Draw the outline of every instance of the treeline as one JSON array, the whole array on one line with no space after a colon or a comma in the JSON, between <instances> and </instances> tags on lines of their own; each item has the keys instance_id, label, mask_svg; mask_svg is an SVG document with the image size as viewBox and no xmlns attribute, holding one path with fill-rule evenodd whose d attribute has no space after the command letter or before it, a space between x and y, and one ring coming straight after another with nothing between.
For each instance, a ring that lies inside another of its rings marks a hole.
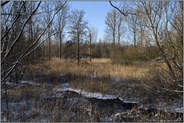
<instances>
[{"instance_id":1,"label":"treeline","mask_svg":"<svg viewBox=\"0 0 184 123\"><path fill-rule=\"evenodd\" d=\"M90 50L90 45L87 43L81 44L80 49L80 58L110 58L115 62L123 63L124 62L140 60L141 61L145 61L157 58L159 54L159 50L156 46L144 47L139 48L135 49L134 45L117 45L115 46L119 48L115 51L116 53L113 57L112 52L112 43L106 43L105 41L103 42L96 42L91 44L91 53ZM69 42L65 42L62 44L61 57L62 58L67 59L71 59L76 60L77 58L77 47L75 43L71 41L67 41ZM52 42L50 46L51 48L51 54L50 52L51 57L55 57L59 58L60 56L60 46L57 44L52 44ZM49 59L49 54L48 45L43 45L39 48L41 48L41 53L40 51L42 57L41 58L45 59Z\"/></svg>"}]
</instances>

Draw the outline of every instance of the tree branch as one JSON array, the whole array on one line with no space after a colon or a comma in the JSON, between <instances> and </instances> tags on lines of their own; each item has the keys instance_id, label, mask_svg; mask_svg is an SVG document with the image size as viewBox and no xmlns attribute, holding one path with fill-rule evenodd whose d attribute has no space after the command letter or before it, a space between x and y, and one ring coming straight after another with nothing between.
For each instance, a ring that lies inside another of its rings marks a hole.
<instances>
[{"instance_id":1,"label":"tree branch","mask_svg":"<svg viewBox=\"0 0 184 123\"><path fill-rule=\"evenodd\" d=\"M13 43L10 48L9 50L4 57L1 62L1 66L2 64L9 55L15 45L19 39L23 32L24 28L33 15L37 10L39 7L41 3L41 0L38 5L34 10L31 15L30 15L24 23L22 27L20 32L19 33L19 34L13 42Z\"/></svg>"},{"instance_id":2,"label":"tree branch","mask_svg":"<svg viewBox=\"0 0 184 123\"><path fill-rule=\"evenodd\" d=\"M19 13L21 13L21 9L22 9L26 2L23 2L23 3L18 13L16 18L14 20L11 26L3 36L2 35L1 41L3 41L5 37L9 34L9 32L12 28L19 18L21 14Z\"/></svg>"},{"instance_id":3,"label":"tree branch","mask_svg":"<svg viewBox=\"0 0 184 123\"><path fill-rule=\"evenodd\" d=\"M1 2L1 7L10 2L11 1L4 1L6 2Z\"/></svg>"},{"instance_id":4,"label":"tree branch","mask_svg":"<svg viewBox=\"0 0 184 123\"><path fill-rule=\"evenodd\" d=\"M136 15L136 13L131 13L126 11L126 12L121 11L119 8L114 5L113 5L111 1L109 1L110 5L120 12L122 14L125 16L128 16L128 14Z\"/></svg>"},{"instance_id":5,"label":"tree branch","mask_svg":"<svg viewBox=\"0 0 184 123\"><path fill-rule=\"evenodd\" d=\"M11 69L4 77L1 82L5 82L5 81L9 76L13 70L14 70L17 65L24 57L28 55L37 48L39 47L37 47L33 49L32 49L35 45L40 39L45 32L47 30L54 19L55 16L62 8L67 2L66 0L65 2L54 14L51 20L48 24L47 26L43 31L36 41L30 46L29 45L29 49L28 47L24 53L22 53L22 54L16 61L14 65L13 65Z\"/></svg>"}]
</instances>

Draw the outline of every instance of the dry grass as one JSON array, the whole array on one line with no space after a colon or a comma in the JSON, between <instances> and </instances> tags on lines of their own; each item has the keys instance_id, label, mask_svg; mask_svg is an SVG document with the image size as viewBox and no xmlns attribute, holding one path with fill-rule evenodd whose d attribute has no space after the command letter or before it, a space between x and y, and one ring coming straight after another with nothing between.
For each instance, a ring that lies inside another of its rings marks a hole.
<instances>
[{"instance_id":1,"label":"dry grass","mask_svg":"<svg viewBox=\"0 0 184 123\"><path fill-rule=\"evenodd\" d=\"M105 93L109 93L112 87L110 83L102 79L103 80L97 80L99 81L92 79L94 80L90 80L84 79L86 80L82 80L79 82L77 81L73 81L71 86L74 88L81 88L82 90L86 90L92 92L98 92Z\"/></svg>"},{"instance_id":2,"label":"dry grass","mask_svg":"<svg viewBox=\"0 0 184 123\"><path fill-rule=\"evenodd\" d=\"M93 63L111 63L112 62L111 59L105 58L97 58L99 59L95 58L90 61Z\"/></svg>"},{"instance_id":3,"label":"dry grass","mask_svg":"<svg viewBox=\"0 0 184 123\"><path fill-rule=\"evenodd\" d=\"M63 74L80 75L87 76L91 75L96 76L107 76L118 77L127 78L132 77L137 79L141 79L147 77L149 73L149 69L134 65L128 65L112 64L110 59L92 59L92 62L86 61L88 62L82 62L78 67L76 62L66 62L66 61L62 59L62 60L54 58L54 59L47 61L45 61L42 63L32 66L35 70L36 69L44 74L63 75Z\"/></svg>"},{"instance_id":4,"label":"dry grass","mask_svg":"<svg viewBox=\"0 0 184 123\"><path fill-rule=\"evenodd\" d=\"M50 60L46 60L41 63L29 66L30 70L35 74L43 74L49 78L54 76L67 75L74 78L69 81L63 81L65 82L69 82L72 88L78 88L92 92L100 92L104 94L117 95L125 99L130 97L134 97L142 99L142 103L156 103L162 101L167 101L171 99L171 94L160 92L160 85L164 84L159 81L153 81L151 77L155 77L152 72L151 73L152 68L165 68L165 64L161 63L146 63L138 65L129 65L113 64L110 59L92 59L92 62L88 61L82 60L79 67L76 62L72 61L68 62L64 60L60 60L56 58ZM77 106L77 108L69 108L72 106L67 107L67 100L64 101L64 94L61 100L54 101L49 99L38 100L46 95L50 96L55 89L61 88L62 81L59 77L59 83L57 83L51 88L44 88L44 86L35 87L31 86L19 88L15 88L9 91L9 99L17 102L22 99L33 99L35 103L33 105L33 110L30 117L38 117L40 118L43 114L43 110L47 110L50 114L52 112L51 121L86 121L100 121L97 117L101 118L103 113L98 110L93 109L92 115L88 115L89 111L88 111L91 107L87 102L86 105ZM141 110L138 110L134 112L128 112L123 115L117 117L122 121L147 121L151 119L160 121L163 114L163 120L168 120L169 116L164 113L155 113L156 115L152 115L147 112L141 112ZM73 116L71 119L69 116L71 112L77 112L74 120ZM23 117L23 122L29 119ZM71 101L73 105L76 105L75 101ZM154 71L158 74L163 74L156 71ZM24 111L23 114L19 114L22 116L25 115ZM113 121L119 121L117 118ZM177 116L172 119L177 119ZM64 78L67 76L60 76ZM168 85L165 82L164 85ZM107 110L103 111L107 113ZM54 81L48 80L52 82ZM57 109L63 109L61 110Z\"/></svg>"},{"instance_id":5,"label":"dry grass","mask_svg":"<svg viewBox=\"0 0 184 123\"><path fill-rule=\"evenodd\" d=\"M143 67L136 65L129 65L113 64L110 59L92 59L92 61L83 61L86 59L82 59L82 60L79 67L76 62L72 61L66 61L63 59L61 60L57 58L52 58L54 59L44 61L44 62L35 65L31 65L32 71L37 72L44 75L49 77L50 75L55 76L62 76L69 75L69 80L64 80L64 82L70 82L72 87L76 88L80 88L88 91L92 91L104 93L113 93L116 89L118 93L122 92L123 95L125 92L125 87L127 90L127 86L124 86L128 83L131 83L135 85L143 86L145 85L143 80L147 79L150 75L149 74L149 69L145 67ZM119 78L118 83L118 85L115 81ZM62 82L61 78L57 81Z\"/></svg>"},{"instance_id":6,"label":"dry grass","mask_svg":"<svg viewBox=\"0 0 184 123\"><path fill-rule=\"evenodd\" d=\"M145 97L145 101L146 99L150 95L154 94L156 98L162 99L162 94L160 93L165 93L165 91L161 89L161 86L168 88L172 85L168 82L160 82L158 74L163 74L154 69L160 69L165 68L167 69L165 64L161 63L155 63L151 62L143 63L138 63L131 65L113 64L110 59L92 59L92 62L83 59L80 64L80 66L78 66L76 61L67 61L56 58L50 60L46 60L42 63L31 66L34 72L39 71L38 73L45 75L46 77L53 76L58 76L62 77L56 80L60 83L69 82L72 87L77 88L83 89L89 91L105 93L118 95L122 97L127 96L129 97L134 96L141 97ZM61 86L56 86L57 89ZM161 95L160 98L156 95Z\"/></svg>"}]
</instances>

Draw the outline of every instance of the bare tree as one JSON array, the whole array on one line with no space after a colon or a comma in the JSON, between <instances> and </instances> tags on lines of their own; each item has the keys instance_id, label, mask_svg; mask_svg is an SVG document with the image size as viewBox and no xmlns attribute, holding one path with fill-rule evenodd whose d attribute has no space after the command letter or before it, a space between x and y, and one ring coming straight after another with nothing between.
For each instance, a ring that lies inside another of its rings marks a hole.
<instances>
[{"instance_id":1,"label":"bare tree","mask_svg":"<svg viewBox=\"0 0 184 123\"><path fill-rule=\"evenodd\" d=\"M51 7L54 5L50 2L45 2L43 8L46 13L44 15L44 19L47 26L49 22L50 22L52 14ZM52 24L51 24L48 29L47 31L48 43L48 55L49 61L51 58L51 37L50 39L51 32L51 28Z\"/></svg>"},{"instance_id":2,"label":"bare tree","mask_svg":"<svg viewBox=\"0 0 184 123\"><path fill-rule=\"evenodd\" d=\"M69 8L68 5L65 5L62 9L58 14L56 20L57 18L56 22L55 27L56 25L56 31L57 29L59 33L58 33L57 37L59 40L59 56L61 60L62 54L62 44L64 37L64 31L67 25L68 16L68 12ZM58 7L62 5L64 3L60 2L57 2L56 4L56 8L58 5Z\"/></svg>"},{"instance_id":3,"label":"bare tree","mask_svg":"<svg viewBox=\"0 0 184 123\"><path fill-rule=\"evenodd\" d=\"M130 28L129 28L132 33L133 31L133 38L134 46L136 49L137 45L137 23L136 25L137 21L137 16L133 15L130 15L129 20L128 18L128 23Z\"/></svg>"},{"instance_id":4,"label":"bare tree","mask_svg":"<svg viewBox=\"0 0 184 123\"><path fill-rule=\"evenodd\" d=\"M143 8L149 21L156 45L157 45L163 57L163 58L169 69L169 73L174 81L178 83L178 85L182 85L181 83L183 70L182 69L183 66L181 61L182 57L182 50L181 46L183 41L181 40L182 36L181 36L183 20L182 22L182 15L179 13L182 13L182 6L180 9L180 4L178 1L172 2L160 2L153 1L151 2L141 2ZM174 8L172 8L171 4L175 6L175 8L179 8L176 12ZM178 22L176 23L172 23L176 20L178 20ZM168 24L171 24L171 28L169 28Z\"/></svg>"},{"instance_id":5,"label":"bare tree","mask_svg":"<svg viewBox=\"0 0 184 123\"><path fill-rule=\"evenodd\" d=\"M37 39L40 32L40 25L39 27L40 22L38 16L35 15L38 13L35 13L35 14L29 21L26 27L26 29L24 33L25 33L26 37L26 47L27 47L34 42L35 39L36 41L36 37ZM39 53L35 53L35 51L33 52L29 55L30 56L26 58L27 60L27 62L33 62L38 61L41 56L40 57ZM31 13L35 7L36 6L36 2L31 1L27 3L26 6L26 12L27 16L31 14ZM39 49L41 48L37 49L37 50L41 50Z\"/></svg>"},{"instance_id":6,"label":"bare tree","mask_svg":"<svg viewBox=\"0 0 184 123\"><path fill-rule=\"evenodd\" d=\"M28 46L18 55L13 53L12 52L16 46L17 44L21 42L21 36L24 34L25 36L25 32L24 32L25 28L28 24L29 20L34 16L41 4L41 2L37 2L37 4L32 11L28 16L24 16L27 14L24 14L25 10L26 10L25 5L26 2L18 2L14 1L16 2L11 2L12 4L18 4L17 9L17 11L11 11L14 12L7 15L3 15L3 16L7 16L11 15L12 16L9 22L7 23L2 23L7 21L3 21L2 20L1 25L5 26L5 33L4 31L3 36L1 39L3 44L1 48L1 59L2 57L1 66L1 86L3 90L5 90L6 99L7 103L7 112L8 110L8 95L7 86L6 82L9 81L17 68L20 68L21 65L23 65L22 62L25 58L38 48L43 42L39 42L41 38L48 28L54 19L54 18L56 15L66 3L66 2L61 6L57 9L57 11L53 14L52 18L46 27L41 31L40 32L38 37ZM16 36L14 38L10 38L14 33L11 32L12 29L13 31L14 26L18 19L22 18L20 25L16 28L20 28L21 29L16 31L18 31ZM9 42L8 46L5 46L7 42L8 44ZM11 59L12 55L15 58ZM2 7L5 7L5 9L7 4ZM8 118L8 113L7 115L7 120ZM21 68L20 71L22 71ZM2 25L5 24L7 25ZM23 47L18 47L21 48Z\"/></svg>"},{"instance_id":7,"label":"bare tree","mask_svg":"<svg viewBox=\"0 0 184 123\"><path fill-rule=\"evenodd\" d=\"M182 55L183 49L180 47L183 47L183 13L183 1L141 1L139 2L135 2L137 7L142 8L137 11L139 15L140 16L136 16L139 17L137 24L140 28L140 33L139 37L141 38L145 37L145 32L150 35L146 36L150 39L153 39L160 52L163 59L167 65L169 69L169 73L172 79L171 81L174 81L175 85L178 85L178 87L183 87L182 82L183 81L182 76L183 72ZM125 16L132 15L136 15L136 12L124 11L113 5L110 0L110 2L111 6L118 10L121 13ZM174 90L174 92L181 92L183 91ZM145 42L148 44L151 42Z\"/></svg>"},{"instance_id":8,"label":"bare tree","mask_svg":"<svg viewBox=\"0 0 184 123\"><path fill-rule=\"evenodd\" d=\"M118 27L117 25L118 29L117 28L118 34L117 33L118 42L118 48L120 48L120 43L121 37L123 33L122 32L122 27L123 29L122 24L123 18L122 14L118 13L118 17L117 21Z\"/></svg>"},{"instance_id":9,"label":"bare tree","mask_svg":"<svg viewBox=\"0 0 184 123\"><path fill-rule=\"evenodd\" d=\"M109 38L109 40L112 40L112 48L113 50L112 55L116 54L115 53L116 48L115 45L116 47L116 42L118 43L118 47L120 47L120 43L121 37L123 33L123 30L124 28L122 24L123 20L123 18L122 14L117 11L118 10L112 9L111 11L107 13L106 20L105 19L106 27L105 34L106 32L106 34Z\"/></svg>"},{"instance_id":10,"label":"bare tree","mask_svg":"<svg viewBox=\"0 0 184 123\"><path fill-rule=\"evenodd\" d=\"M1 79L2 89L5 89L6 102L7 112L7 120L8 118L8 109L9 111L8 102L8 93L6 83L5 83L8 77L11 79L11 74L9 73L16 74L17 72L17 66L15 69L15 63L16 65L20 64L19 60L18 62L15 55L17 55L18 57L22 54L18 54L18 55L15 53L15 49L17 49L17 45L21 46L20 45L20 42L21 44L23 37L24 39L23 32L23 31L26 25L30 19L37 10L41 3L40 1L36 8L32 11L31 15L25 19L24 17L19 15L21 13L25 11L22 11L24 6L25 6L26 2L14 2L12 6L13 8L12 7L14 13L18 13L17 17L11 17L12 20L9 22L12 22L12 25L11 23L9 29L8 26L10 25L6 25L6 31L4 35L1 39L3 44L3 46L1 49L1 59L2 57L1 66ZM18 25L22 27L20 28L14 27L14 25ZM21 21L23 21L23 25L21 25ZM15 30L17 31L15 35ZM12 32L9 31L12 30ZM22 49L21 49L22 51L24 50ZM9 41L12 40L14 41ZM19 49L18 51L20 51ZM13 59L12 57L13 55ZM8 43L10 44L7 44Z\"/></svg>"},{"instance_id":11,"label":"bare tree","mask_svg":"<svg viewBox=\"0 0 184 123\"><path fill-rule=\"evenodd\" d=\"M73 10L70 16L70 23L69 30L70 30L69 32L70 36L73 41L77 41L77 57L78 65L79 67L80 57L80 43L82 43L82 39L85 34L86 36L86 30L85 30L87 27L87 23L84 19L84 14L86 13L82 10L75 10L74 12Z\"/></svg>"},{"instance_id":12,"label":"bare tree","mask_svg":"<svg viewBox=\"0 0 184 123\"><path fill-rule=\"evenodd\" d=\"M113 54L114 56L115 48L116 35L117 25L117 13L114 8L111 12L108 12L106 17L105 24L107 25L106 32L109 36L112 41L112 44Z\"/></svg>"},{"instance_id":13,"label":"bare tree","mask_svg":"<svg viewBox=\"0 0 184 123\"><path fill-rule=\"evenodd\" d=\"M92 27L87 27L89 35L89 54L90 60L91 62L92 52L92 43L96 41L97 39L97 29L95 27L91 26Z\"/></svg>"},{"instance_id":14,"label":"bare tree","mask_svg":"<svg viewBox=\"0 0 184 123\"><path fill-rule=\"evenodd\" d=\"M90 63L91 61L91 47L92 37L92 33L90 28L88 27L87 27L89 34L89 51Z\"/></svg>"}]
</instances>

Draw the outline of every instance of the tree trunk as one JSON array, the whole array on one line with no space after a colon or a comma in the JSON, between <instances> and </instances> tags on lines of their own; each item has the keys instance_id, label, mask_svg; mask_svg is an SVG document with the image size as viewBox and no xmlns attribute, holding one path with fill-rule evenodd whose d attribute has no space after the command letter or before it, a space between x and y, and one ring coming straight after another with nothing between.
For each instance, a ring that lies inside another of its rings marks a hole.
<instances>
[{"instance_id":1,"label":"tree trunk","mask_svg":"<svg viewBox=\"0 0 184 123\"><path fill-rule=\"evenodd\" d=\"M60 59L61 61L62 50L62 46L61 48L62 44L62 36L61 38L62 35L60 31Z\"/></svg>"},{"instance_id":2,"label":"tree trunk","mask_svg":"<svg viewBox=\"0 0 184 123\"><path fill-rule=\"evenodd\" d=\"M118 25L118 48L120 48L120 36L121 38L120 29L121 25L122 24Z\"/></svg>"},{"instance_id":3,"label":"tree trunk","mask_svg":"<svg viewBox=\"0 0 184 123\"><path fill-rule=\"evenodd\" d=\"M78 65L79 67L80 57L80 38L78 33L77 38L77 44L78 42L77 51L77 57Z\"/></svg>"},{"instance_id":4,"label":"tree trunk","mask_svg":"<svg viewBox=\"0 0 184 123\"><path fill-rule=\"evenodd\" d=\"M89 49L90 57L90 63L91 61L91 32L90 35L90 45Z\"/></svg>"},{"instance_id":5,"label":"tree trunk","mask_svg":"<svg viewBox=\"0 0 184 123\"><path fill-rule=\"evenodd\" d=\"M134 47L136 48L137 47L136 44L136 31L134 31Z\"/></svg>"},{"instance_id":6,"label":"tree trunk","mask_svg":"<svg viewBox=\"0 0 184 123\"><path fill-rule=\"evenodd\" d=\"M113 44L112 42L113 54L112 54L114 57L115 53L115 30L113 30Z\"/></svg>"},{"instance_id":7,"label":"tree trunk","mask_svg":"<svg viewBox=\"0 0 184 123\"><path fill-rule=\"evenodd\" d=\"M51 55L50 51L51 49L50 50L51 45L50 36L50 26L48 30L48 34L49 46L49 55L48 53L49 57L49 61L51 59Z\"/></svg>"}]
</instances>

